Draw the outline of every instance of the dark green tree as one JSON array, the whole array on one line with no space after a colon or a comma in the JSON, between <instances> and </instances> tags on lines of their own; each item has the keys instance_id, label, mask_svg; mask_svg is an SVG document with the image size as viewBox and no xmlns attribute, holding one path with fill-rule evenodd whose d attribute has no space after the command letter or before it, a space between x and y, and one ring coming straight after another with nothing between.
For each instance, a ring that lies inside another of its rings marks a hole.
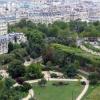
<instances>
[{"instance_id":1,"label":"dark green tree","mask_svg":"<svg viewBox=\"0 0 100 100\"><path fill-rule=\"evenodd\" d=\"M18 60L14 60L9 64L8 69L9 75L13 78L21 77L24 76L25 72L25 66L21 63L22 62Z\"/></svg>"},{"instance_id":2,"label":"dark green tree","mask_svg":"<svg viewBox=\"0 0 100 100\"><path fill-rule=\"evenodd\" d=\"M13 43L11 42L9 42L8 47L8 53L9 53L14 50Z\"/></svg>"},{"instance_id":3,"label":"dark green tree","mask_svg":"<svg viewBox=\"0 0 100 100\"><path fill-rule=\"evenodd\" d=\"M65 75L66 75L71 78L75 77L77 74L77 68L73 65L75 64L71 64L67 66L67 64L64 69L65 69Z\"/></svg>"},{"instance_id":4,"label":"dark green tree","mask_svg":"<svg viewBox=\"0 0 100 100\"><path fill-rule=\"evenodd\" d=\"M98 80L98 73L94 72L90 74L89 77L90 84L94 85L97 84Z\"/></svg>"}]
</instances>

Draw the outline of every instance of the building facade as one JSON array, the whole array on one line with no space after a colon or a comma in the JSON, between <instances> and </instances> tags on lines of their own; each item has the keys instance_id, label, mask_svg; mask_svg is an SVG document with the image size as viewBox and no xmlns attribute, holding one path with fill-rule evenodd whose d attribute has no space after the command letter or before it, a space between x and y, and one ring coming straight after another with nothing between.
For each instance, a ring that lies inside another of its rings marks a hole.
<instances>
[{"instance_id":1,"label":"building facade","mask_svg":"<svg viewBox=\"0 0 100 100\"><path fill-rule=\"evenodd\" d=\"M0 54L8 53L8 46L9 42L16 43L18 43L19 44L23 42L24 44L27 40L27 39L23 33L10 33L8 34L0 35Z\"/></svg>"},{"instance_id":2,"label":"building facade","mask_svg":"<svg viewBox=\"0 0 100 100\"><path fill-rule=\"evenodd\" d=\"M8 52L8 39L7 35L0 35L0 54L3 54Z\"/></svg>"},{"instance_id":3,"label":"building facade","mask_svg":"<svg viewBox=\"0 0 100 100\"><path fill-rule=\"evenodd\" d=\"M8 33L8 31L7 22L1 21L0 22L0 35L4 35Z\"/></svg>"},{"instance_id":4,"label":"building facade","mask_svg":"<svg viewBox=\"0 0 100 100\"><path fill-rule=\"evenodd\" d=\"M8 27L6 22L2 21L0 21L0 54L3 54L8 52L8 39L7 35L8 31L7 33L8 30Z\"/></svg>"}]
</instances>

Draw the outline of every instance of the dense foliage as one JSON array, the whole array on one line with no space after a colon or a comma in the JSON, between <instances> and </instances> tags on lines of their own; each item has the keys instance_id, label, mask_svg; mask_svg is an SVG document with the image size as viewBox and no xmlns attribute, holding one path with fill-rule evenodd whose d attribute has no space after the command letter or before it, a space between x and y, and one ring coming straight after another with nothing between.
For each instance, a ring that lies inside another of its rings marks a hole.
<instances>
[{"instance_id":1,"label":"dense foliage","mask_svg":"<svg viewBox=\"0 0 100 100\"><path fill-rule=\"evenodd\" d=\"M96 66L94 67L99 67L100 63L100 57L99 56L95 56L90 54L86 52L81 50L82 49L70 47L59 44L52 44L51 46L51 50L50 47L47 49L47 54L45 51L45 54L43 56L45 62L48 62L46 61L50 60L55 63L59 65L63 66L69 63L69 64L72 63L73 63L77 60L79 62L80 66L85 67L87 66L88 68L90 64L92 68L93 67ZM48 53L49 51L49 49L51 53L50 54Z\"/></svg>"},{"instance_id":2,"label":"dense foliage","mask_svg":"<svg viewBox=\"0 0 100 100\"><path fill-rule=\"evenodd\" d=\"M27 70L26 77L30 79L38 79L43 77L42 72L42 68L41 64L37 63L36 64L32 64L27 67L26 70Z\"/></svg>"},{"instance_id":3,"label":"dense foliage","mask_svg":"<svg viewBox=\"0 0 100 100\"><path fill-rule=\"evenodd\" d=\"M25 96L26 96L27 93L26 93L21 90L16 89L18 88L12 87L15 82L14 80L10 78L7 78L3 80L0 80L0 100L17 100L21 99Z\"/></svg>"},{"instance_id":4,"label":"dense foliage","mask_svg":"<svg viewBox=\"0 0 100 100\"><path fill-rule=\"evenodd\" d=\"M21 77L24 76L25 72L25 66L18 60L14 60L9 64L8 69L9 75L13 78Z\"/></svg>"},{"instance_id":5,"label":"dense foliage","mask_svg":"<svg viewBox=\"0 0 100 100\"><path fill-rule=\"evenodd\" d=\"M100 58L100 57L92 55L82 50L76 46L76 42L78 38L89 37L100 37L100 22L92 22L86 23L88 22L82 22L79 20L67 22L57 21L51 24L45 25L47 24L42 24L40 23L36 24L28 20L29 21L22 19L24 20L22 20L14 25L9 25L8 31L11 32L23 32L27 38L27 42L26 43L16 44L18 43L12 44L14 43L9 43L8 48L8 54L6 54L0 55L0 65L4 65L9 64L8 69L8 70L10 74L13 78L20 77L24 77L30 79L37 78L41 78L42 76L41 72L42 70L40 65L38 64L33 64L29 66L26 68L23 64L27 59L30 60L30 57L34 59L42 55L43 56L44 64L49 68L52 66L51 70L52 69L54 69L54 66L58 65L62 69L64 70L68 77L74 77L77 73L76 69L77 70L80 67L93 68L94 71L98 71L99 74ZM13 59L16 59L21 61L20 64ZM69 66L73 65L72 66L72 67Z\"/></svg>"}]
</instances>

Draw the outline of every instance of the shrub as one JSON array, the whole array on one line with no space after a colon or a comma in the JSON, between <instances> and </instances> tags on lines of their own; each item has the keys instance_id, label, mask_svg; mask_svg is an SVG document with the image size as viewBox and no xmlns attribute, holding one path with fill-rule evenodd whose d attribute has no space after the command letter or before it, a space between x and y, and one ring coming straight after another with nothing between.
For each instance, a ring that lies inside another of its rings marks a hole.
<instances>
[{"instance_id":1,"label":"shrub","mask_svg":"<svg viewBox=\"0 0 100 100\"><path fill-rule=\"evenodd\" d=\"M81 85L86 85L86 83L87 82L83 81L82 80Z\"/></svg>"},{"instance_id":2,"label":"shrub","mask_svg":"<svg viewBox=\"0 0 100 100\"><path fill-rule=\"evenodd\" d=\"M17 91L22 91L23 93L23 88L22 90L23 86L17 86L13 88Z\"/></svg>"},{"instance_id":3,"label":"shrub","mask_svg":"<svg viewBox=\"0 0 100 100\"><path fill-rule=\"evenodd\" d=\"M32 87L29 83L24 82L23 85L23 90L26 91L30 90Z\"/></svg>"},{"instance_id":4,"label":"shrub","mask_svg":"<svg viewBox=\"0 0 100 100\"><path fill-rule=\"evenodd\" d=\"M26 77L30 79L38 79L43 77L42 72L42 68L41 64L37 63L36 64L32 64L27 67L27 70Z\"/></svg>"},{"instance_id":5,"label":"shrub","mask_svg":"<svg viewBox=\"0 0 100 100\"><path fill-rule=\"evenodd\" d=\"M44 79L42 79L38 82L39 86L45 86L47 82L46 79L42 78Z\"/></svg>"},{"instance_id":6,"label":"shrub","mask_svg":"<svg viewBox=\"0 0 100 100\"><path fill-rule=\"evenodd\" d=\"M18 77L20 78L16 78L17 83L19 84L23 84L25 80L24 79L23 77Z\"/></svg>"},{"instance_id":7,"label":"shrub","mask_svg":"<svg viewBox=\"0 0 100 100\"><path fill-rule=\"evenodd\" d=\"M15 90L24 92L28 92L32 87L29 83L24 82L23 85L21 85L13 88L15 88Z\"/></svg>"},{"instance_id":8,"label":"shrub","mask_svg":"<svg viewBox=\"0 0 100 100\"><path fill-rule=\"evenodd\" d=\"M58 86L62 86L70 84L65 82L59 81L61 82L56 82L51 85Z\"/></svg>"},{"instance_id":9,"label":"shrub","mask_svg":"<svg viewBox=\"0 0 100 100\"><path fill-rule=\"evenodd\" d=\"M51 78L58 78L57 74L53 73L49 74L51 75Z\"/></svg>"}]
</instances>

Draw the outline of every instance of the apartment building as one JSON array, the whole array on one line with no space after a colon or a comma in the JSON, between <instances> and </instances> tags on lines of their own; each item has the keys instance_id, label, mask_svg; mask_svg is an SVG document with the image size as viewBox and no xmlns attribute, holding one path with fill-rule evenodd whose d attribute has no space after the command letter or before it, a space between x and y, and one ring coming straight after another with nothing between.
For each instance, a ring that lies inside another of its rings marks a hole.
<instances>
[{"instance_id":1,"label":"apartment building","mask_svg":"<svg viewBox=\"0 0 100 100\"><path fill-rule=\"evenodd\" d=\"M0 54L3 54L8 52L8 37L5 35L0 35Z\"/></svg>"},{"instance_id":2,"label":"apartment building","mask_svg":"<svg viewBox=\"0 0 100 100\"><path fill-rule=\"evenodd\" d=\"M27 40L26 36L22 33L17 33L13 32L8 34L7 33L8 41L8 42L17 43L19 44L23 42L24 44Z\"/></svg>"},{"instance_id":3,"label":"apartment building","mask_svg":"<svg viewBox=\"0 0 100 100\"><path fill-rule=\"evenodd\" d=\"M16 43L20 44L20 43L24 42L23 43L27 41L27 39L23 33L10 33L8 34L0 35L0 54L8 53L8 46L9 42Z\"/></svg>"},{"instance_id":4,"label":"apartment building","mask_svg":"<svg viewBox=\"0 0 100 100\"><path fill-rule=\"evenodd\" d=\"M100 3L93 2L91 1L75 0L28 0L30 1L24 0L16 0L15 4L14 2L3 3L3 7L1 4L0 7L0 19L4 19L9 23L15 23L19 21L24 18L29 19L36 23L51 23L57 20L69 21L72 20L81 19L83 21L95 21L100 20Z\"/></svg>"},{"instance_id":5,"label":"apartment building","mask_svg":"<svg viewBox=\"0 0 100 100\"><path fill-rule=\"evenodd\" d=\"M0 35L8 34L7 33L8 27L7 26L7 22L3 21L0 21Z\"/></svg>"}]
</instances>

